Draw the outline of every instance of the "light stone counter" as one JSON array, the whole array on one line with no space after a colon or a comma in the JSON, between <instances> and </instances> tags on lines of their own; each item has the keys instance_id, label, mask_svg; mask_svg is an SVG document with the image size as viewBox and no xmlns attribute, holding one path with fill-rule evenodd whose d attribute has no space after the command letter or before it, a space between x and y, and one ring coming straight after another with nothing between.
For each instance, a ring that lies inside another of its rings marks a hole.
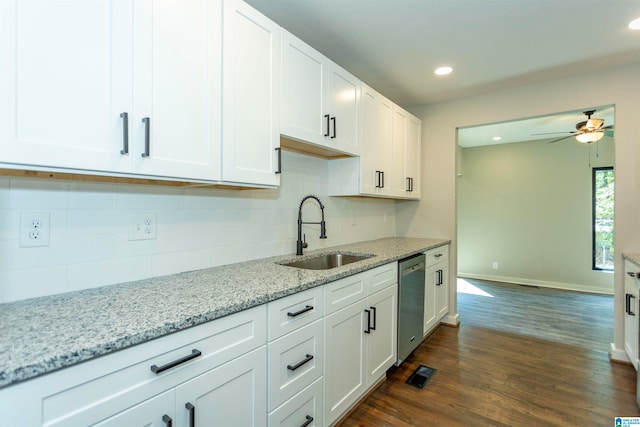
<instances>
[{"instance_id":1,"label":"light stone counter","mask_svg":"<svg viewBox=\"0 0 640 427\"><path fill-rule=\"evenodd\" d=\"M292 255L275 257L103 287L9 303L0 304L0 388L168 334L262 304L430 249L447 244L449 240L433 239L387 238L307 252L303 258ZM376 255L365 260L328 270L304 270L277 264L334 251Z\"/></svg>"},{"instance_id":2,"label":"light stone counter","mask_svg":"<svg viewBox=\"0 0 640 427\"><path fill-rule=\"evenodd\" d=\"M638 266L639 268L640 266L640 254L632 253L622 253L623 259L626 259L632 262Z\"/></svg>"}]
</instances>

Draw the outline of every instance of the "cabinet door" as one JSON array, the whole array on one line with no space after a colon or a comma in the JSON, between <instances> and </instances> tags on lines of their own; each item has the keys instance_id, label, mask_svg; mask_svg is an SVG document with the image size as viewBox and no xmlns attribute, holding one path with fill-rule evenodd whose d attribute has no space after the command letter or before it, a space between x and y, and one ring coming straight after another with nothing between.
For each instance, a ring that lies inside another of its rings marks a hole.
<instances>
[{"instance_id":1,"label":"cabinet door","mask_svg":"<svg viewBox=\"0 0 640 427\"><path fill-rule=\"evenodd\" d=\"M364 392L366 388L366 379L365 375L366 357L364 334L364 318L365 300L361 300L343 309L325 317L325 424L329 425L348 409Z\"/></svg>"},{"instance_id":2,"label":"cabinet door","mask_svg":"<svg viewBox=\"0 0 640 427\"><path fill-rule=\"evenodd\" d=\"M442 262L435 266L435 275L434 279L436 280L435 284L436 298L436 317L437 321L441 320L448 312L448 294L449 290L448 283L448 261L446 262Z\"/></svg>"},{"instance_id":3,"label":"cabinet door","mask_svg":"<svg viewBox=\"0 0 640 427\"><path fill-rule=\"evenodd\" d=\"M229 362L202 375L176 388L175 406L179 426L266 426L266 351L264 346ZM193 424L190 417L195 417Z\"/></svg>"},{"instance_id":4,"label":"cabinet door","mask_svg":"<svg viewBox=\"0 0 640 427\"><path fill-rule=\"evenodd\" d=\"M437 272L438 266L433 266L427 268L425 272L425 283L424 306L424 320L423 335L426 335L433 327L436 323L437 303L436 296L436 290Z\"/></svg>"},{"instance_id":5,"label":"cabinet door","mask_svg":"<svg viewBox=\"0 0 640 427\"><path fill-rule=\"evenodd\" d=\"M391 174L392 146L392 103L374 90L363 84L361 104L361 116L360 125L361 129L360 184L360 192L364 194L381 195L388 193L389 186L384 187L384 178L389 178Z\"/></svg>"},{"instance_id":6,"label":"cabinet door","mask_svg":"<svg viewBox=\"0 0 640 427\"><path fill-rule=\"evenodd\" d=\"M278 25L245 3L239 0L226 0L224 15L224 60L222 176L223 181L269 185L278 185L280 181L279 149L280 141L280 97L281 31Z\"/></svg>"},{"instance_id":7,"label":"cabinet door","mask_svg":"<svg viewBox=\"0 0 640 427\"><path fill-rule=\"evenodd\" d=\"M326 81L328 62L327 58L282 28L282 65L281 88L282 92L281 103L281 133L291 138L315 144L324 144L325 134L328 134L327 121L322 115L326 114L325 95L327 88L327 81Z\"/></svg>"},{"instance_id":8,"label":"cabinet door","mask_svg":"<svg viewBox=\"0 0 640 427\"><path fill-rule=\"evenodd\" d=\"M334 63L330 62L329 67L327 101L327 109L324 115L329 114L330 118L329 123L329 135L325 143L330 147L348 153L355 155L360 155L358 127L361 89L361 82L354 76Z\"/></svg>"},{"instance_id":9,"label":"cabinet door","mask_svg":"<svg viewBox=\"0 0 640 427\"><path fill-rule=\"evenodd\" d=\"M131 119L132 97L132 2L127 0L97 0L89 2L80 0L9 0L0 2L0 122L0 161L17 164L123 172L131 170L131 158L119 154L122 147L125 121L120 117L120 113L128 113Z\"/></svg>"},{"instance_id":10,"label":"cabinet door","mask_svg":"<svg viewBox=\"0 0 640 427\"><path fill-rule=\"evenodd\" d=\"M134 427L164 427L171 426L175 421L175 391L172 389L135 406L96 424L92 425L96 427L119 427L123 426Z\"/></svg>"},{"instance_id":11,"label":"cabinet door","mask_svg":"<svg viewBox=\"0 0 640 427\"><path fill-rule=\"evenodd\" d=\"M406 136L405 173L405 180L410 179L409 186L409 190L406 194L409 198L420 199L420 182L421 176L420 172L421 158L421 121L412 115L408 115L406 131Z\"/></svg>"},{"instance_id":12,"label":"cabinet door","mask_svg":"<svg viewBox=\"0 0 640 427\"><path fill-rule=\"evenodd\" d=\"M638 368L638 298L639 294L638 287L628 279L625 279L625 339L624 344L625 350L631 362L636 369L636 371Z\"/></svg>"},{"instance_id":13,"label":"cabinet door","mask_svg":"<svg viewBox=\"0 0 640 427\"><path fill-rule=\"evenodd\" d=\"M407 129L408 115L404 110L394 105L393 114L393 135L392 174L389 183L391 187L391 192L395 197L407 197L407 183L405 171Z\"/></svg>"},{"instance_id":14,"label":"cabinet door","mask_svg":"<svg viewBox=\"0 0 640 427\"><path fill-rule=\"evenodd\" d=\"M134 98L135 113L131 123L131 133L135 143L131 152L136 173L183 178L218 180L220 175L221 105L221 57L222 7L220 2L204 0L141 0L134 2ZM149 151L144 158L147 127L149 134ZM144 118L149 118L149 124L142 123Z\"/></svg>"},{"instance_id":15,"label":"cabinet door","mask_svg":"<svg viewBox=\"0 0 640 427\"><path fill-rule=\"evenodd\" d=\"M393 285L369 297L367 302L368 308L371 313L371 330L367 337L368 358L367 371L367 386L371 385L381 378L385 374L386 370L396 362L397 358L397 285Z\"/></svg>"}]
</instances>

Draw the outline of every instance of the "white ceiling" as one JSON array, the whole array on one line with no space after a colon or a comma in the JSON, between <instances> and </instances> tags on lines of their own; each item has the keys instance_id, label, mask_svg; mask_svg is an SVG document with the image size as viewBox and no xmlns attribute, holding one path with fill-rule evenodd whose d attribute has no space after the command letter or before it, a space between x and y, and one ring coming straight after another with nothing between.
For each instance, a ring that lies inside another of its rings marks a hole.
<instances>
[{"instance_id":1,"label":"white ceiling","mask_svg":"<svg viewBox=\"0 0 640 427\"><path fill-rule=\"evenodd\" d=\"M628 29L629 22L640 16L640 1L636 0L245 0L250 4L380 92L401 106L408 107L481 94L626 64L640 62L640 32ZM576 122L584 120L581 111L563 118L554 118L560 130L573 131ZM556 131L547 127L539 128L532 122L520 127L519 135ZM433 70L440 65L451 65L455 70L448 76L435 76ZM613 124L613 117L595 116L607 119L605 125ZM506 135L506 130L490 129L501 135ZM536 124L549 124L550 118Z\"/></svg>"}]
</instances>

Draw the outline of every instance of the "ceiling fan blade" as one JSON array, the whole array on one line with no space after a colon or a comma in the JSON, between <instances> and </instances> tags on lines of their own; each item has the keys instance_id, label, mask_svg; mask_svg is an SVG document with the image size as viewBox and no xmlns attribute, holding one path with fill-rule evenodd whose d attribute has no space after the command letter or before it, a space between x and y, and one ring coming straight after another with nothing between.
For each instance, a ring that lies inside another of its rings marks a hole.
<instances>
[{"instance_id":1,"label":"ceiling fan blade","mask_svg":"<svg viewBox=\"0 0 640 427\"><path fill-rule=\"evenodd\" d=\"M548 142L550 144L558 142L572 137L576 135L571 135L567 136L556 139Z\"/></svg>"},{"instance_id":2,"label":"ceiling fan blade","mask_svg":"<svg viewBox=\"0 0 640 427\"><path fill-rule=\"evenodd\" d=\"M604 131L604 135L609 137L613 137L614 133L613 129L609 129Z\"/></svg>"},{"instance_id":3,"label":"ceiling fan blade","mask_svg":"<svg viewBox=\"0 0 640 427\"><path fill-rule=\"evenodd\" d=\"M540 133L530 134L533 136L544 135L557 134L561 134L566 133L573 134L577 133L574 131L568 132L564 131L560 131L558 132L554 132Z\"/></svg>"}]
</instances>

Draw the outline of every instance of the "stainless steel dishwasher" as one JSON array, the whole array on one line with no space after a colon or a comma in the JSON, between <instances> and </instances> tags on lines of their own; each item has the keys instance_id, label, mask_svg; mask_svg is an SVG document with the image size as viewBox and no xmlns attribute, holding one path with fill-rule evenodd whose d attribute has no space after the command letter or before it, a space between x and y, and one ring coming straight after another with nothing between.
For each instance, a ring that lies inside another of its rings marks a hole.
<instances>
[{"instance_id":1,"label":"stainless steel dishwasher","mask_svg":"<svg viewBox=\"0 0 640 427\"><path fill-rule=\"evenodd\" d=\"M398 308L398 359L395 365L400 365L420 343L423 337L424 309L425 281L425 270L426 258L424 254L418 254L413 256L399 261L398 276L399 291Z\"/></svg>"}]
</instances>

